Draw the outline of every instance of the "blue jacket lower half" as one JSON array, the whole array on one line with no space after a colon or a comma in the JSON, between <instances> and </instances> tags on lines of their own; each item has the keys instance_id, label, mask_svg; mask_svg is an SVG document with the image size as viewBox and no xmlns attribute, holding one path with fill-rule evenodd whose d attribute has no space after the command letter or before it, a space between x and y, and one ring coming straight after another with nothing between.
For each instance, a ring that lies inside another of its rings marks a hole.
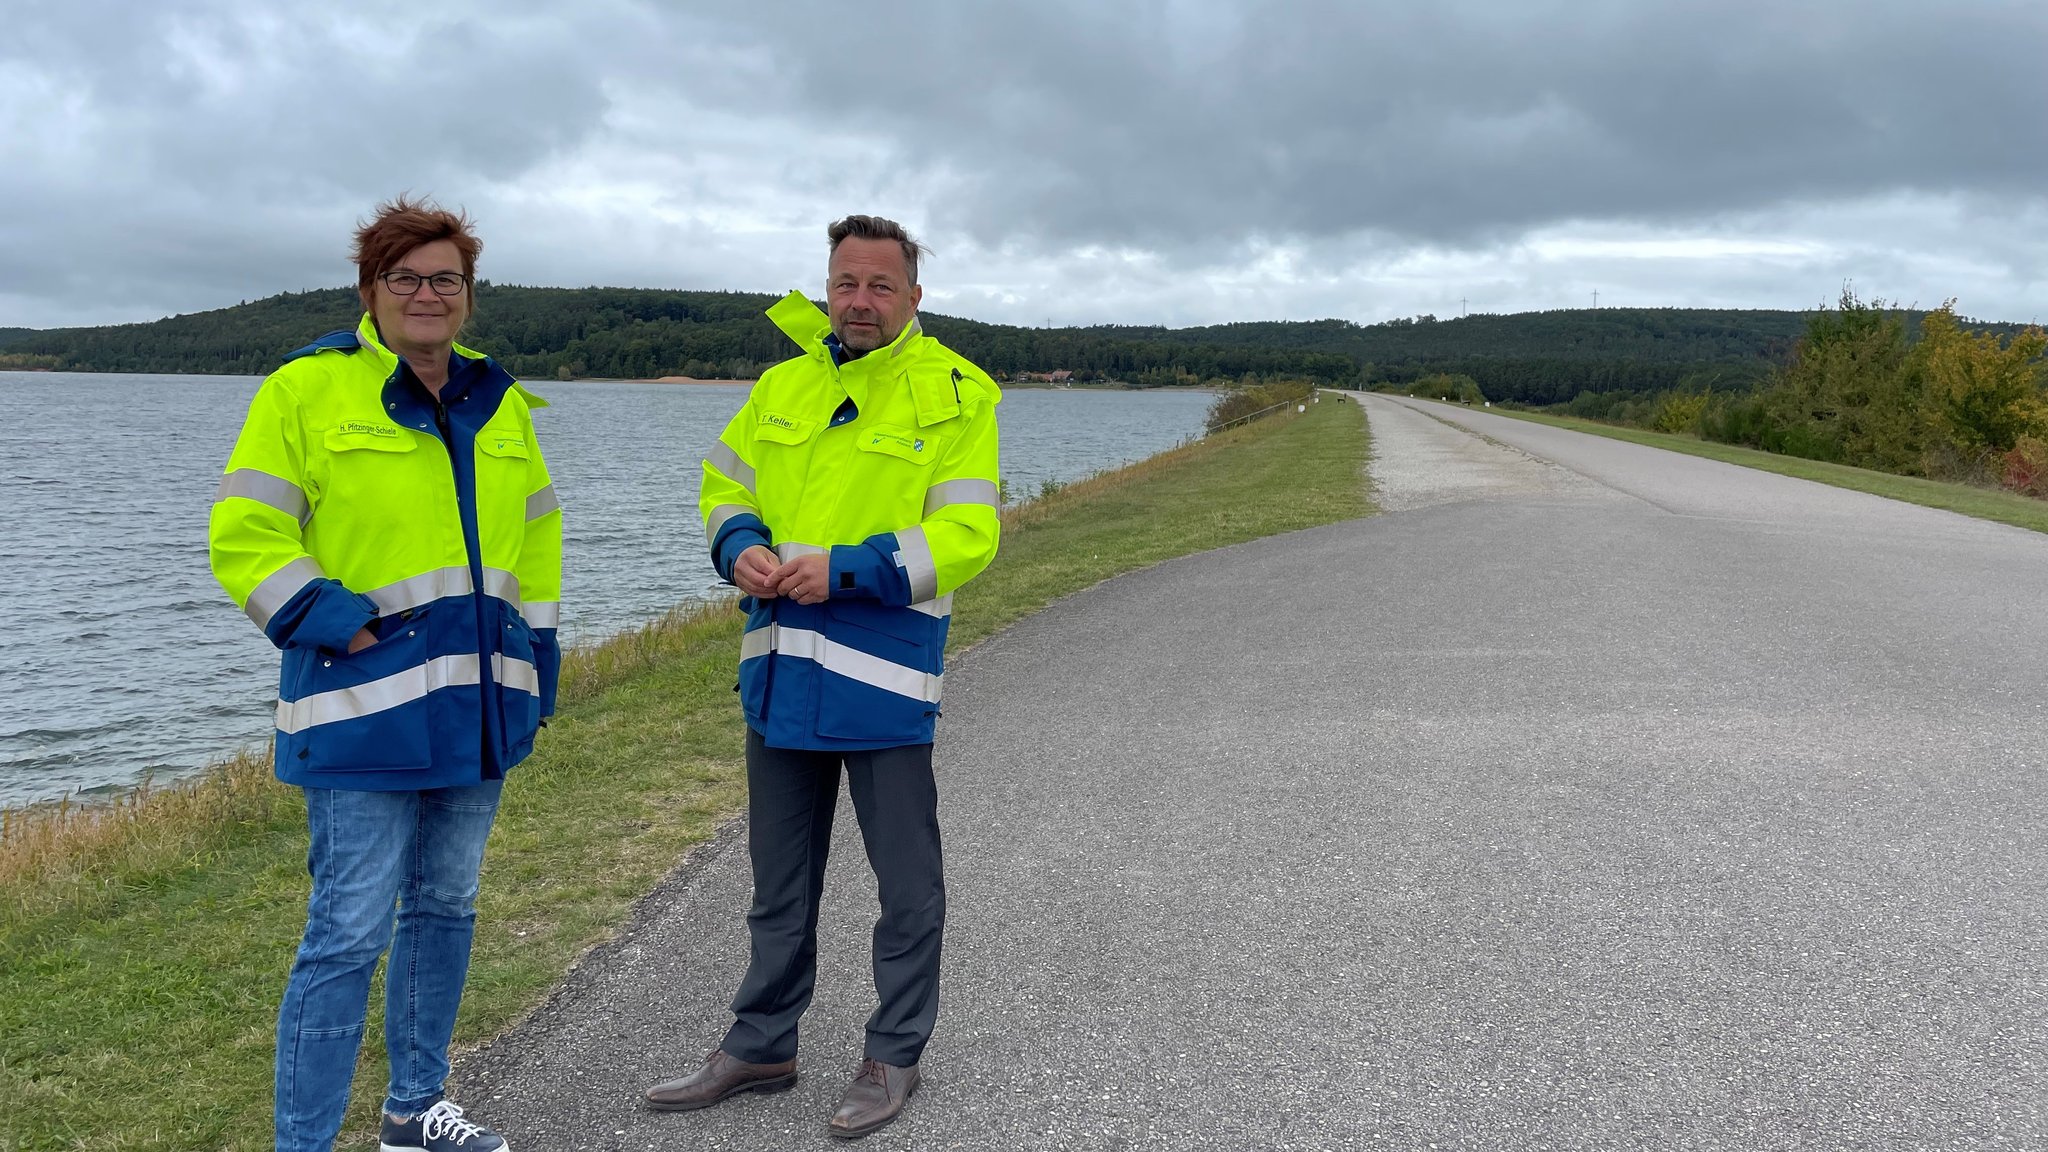
<instances>
[{"instance_id":1,"label":"blue jacket lower half","mask_svg":"<svg viewBox=\"0 0 2048 1152\"><path fill-rule=\"evenodd\" d=\"M313 646L286 648L281 663L275 756L278 778L298 786L369 790L416 790L469 785L499 777L530 754L542 714L542 684L551 684L560 660L554 629L533 630L513 605L492 595L473 593L446 597L372 623L378 642L355 654Z\"/></svg>"},{"instance_id":2,"label":"blue jacket lower half","mask_svg":"<svg viewBox=\"0 0 2048 1152\"><path fill-rule=\"evenodd\" d=\"M950 596L921 607L890 607L868 599L829 600L812 606L785 599L741 601L749 616L739 664L739 686L747 721L770 747L822 750L857 750L931 743L938 714L944 650L950 622Z\"/></svg>"}]
</instances>

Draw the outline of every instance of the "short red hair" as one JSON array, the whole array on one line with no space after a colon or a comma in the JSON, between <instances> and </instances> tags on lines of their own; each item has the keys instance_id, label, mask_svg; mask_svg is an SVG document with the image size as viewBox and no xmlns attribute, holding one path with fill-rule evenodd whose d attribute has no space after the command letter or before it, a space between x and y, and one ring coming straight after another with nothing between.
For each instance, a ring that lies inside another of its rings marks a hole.
<instances>
[{"instance_id":1,"label":"short red hair","mask_svg":"<svg viewBox=\"0 0 2048 1152\"><path fill-rule=\"evenodd\" d=\"M473 310L475 263L483 245L471 230L471 222L466 213L449 212L428 199L412 199L404 195L378 206L374 218L358 227L351 256L359 271L359 294L364 308L369 311L377 278L417 248L439 240L450 240L459 251L464 276L470 281L466 295Z\"/></svg>"}]
</instances>

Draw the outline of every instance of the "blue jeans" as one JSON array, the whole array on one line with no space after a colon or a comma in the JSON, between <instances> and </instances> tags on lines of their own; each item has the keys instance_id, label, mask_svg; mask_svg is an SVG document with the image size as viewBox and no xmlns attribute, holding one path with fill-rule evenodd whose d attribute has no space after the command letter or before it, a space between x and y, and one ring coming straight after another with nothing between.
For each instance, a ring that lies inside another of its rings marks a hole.
<instances>
[{"instance_id":1,"label":"blue jeans","mask_svg":"<svg viewBox=\"0 0 2048 1152\"><path fill-rule=\"evenodd\" d=\"M312 885L306 930L289 976L278 1021L275 1098L275 1132L277 1152L328 1152L342 1124L366 1020L370 979L380 956L389 948L385 1037L391 1067L387 1112L415 1114L440 1098L448 1070L447 1053L469 963L480 865L499 801L502 780L478 785L422 791L380 792L306 788Z\"/></svg>"}]
</instances>

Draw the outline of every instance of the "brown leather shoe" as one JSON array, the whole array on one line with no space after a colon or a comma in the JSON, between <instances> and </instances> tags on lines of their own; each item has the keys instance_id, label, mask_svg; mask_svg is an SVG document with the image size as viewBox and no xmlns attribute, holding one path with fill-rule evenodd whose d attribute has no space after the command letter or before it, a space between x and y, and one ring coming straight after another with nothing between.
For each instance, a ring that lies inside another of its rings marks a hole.
<instances>
[{"instance_id":1,"label":"brown leather shoe","mask_svg":"<svg viewBox=\"0 0 2048 1152\"><path fill-rule=\"evenodd\" d=\"M645 1090L644 1094L648 1107L653 1110L678 1111L706 1108L741 1092L773 1093L790 1089L797 1080L796 1060L773 1064L756 1064L739 1061L719 1049L709 1054L700 1068L687 1077L662 1083Z\"/></svg>"},{"instance_id":2,"label":"brown leather shoe","mask_svg":"<svg viewBox=\"0 0 2048 1152\"><path fill-rule=\"evenodd\" d=\"M887 1125L900 1115L909 1097L920 1083L919 1066L895 1067L870 1058L863 1061L860 1069L844 1093L827 1128L833 1136L848 1139L863 1137Z\"/></svg>"}]
</instances>

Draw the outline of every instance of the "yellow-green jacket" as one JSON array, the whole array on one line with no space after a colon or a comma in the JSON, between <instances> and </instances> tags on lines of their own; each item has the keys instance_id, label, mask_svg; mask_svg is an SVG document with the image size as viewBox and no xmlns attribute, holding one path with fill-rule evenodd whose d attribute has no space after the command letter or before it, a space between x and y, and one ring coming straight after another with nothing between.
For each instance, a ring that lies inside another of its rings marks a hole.
<instances>
[{"instance_id":1,"label":"yellow-green jacket","mask_svg":"<svg viewBox=\"0 0 2048 1152\"><path fill-rule=\"evenodd\" d=\"M545 406L491 360L457 345L439 403L386 347L366 314L355 332L336 332L295 353L259 387L226 468L210 519L212 571L230 596L282 651L275 757L279 778L299 785L370 790L410 790L463 785L500 777L531 750L538 722L552 711L560 660L556 638L561 580L561 512L534 433L530 408ZM349 640L367 626L378 642L351 656Z\"/></svg>"},{"instance_id":2,"label":"yellow-green jacket","mask_svg":"<svg viewBox=\"0 0 2048 1152\"><path fill-rule=\"evenodd\" d=\"M730 582L736 558L748 547L766 543L785 560L808 553L830 553L830 596L810 607L782 599L743 601L750 615L741 651L740 688L748 723L773 747L855 750L924 743L933 739L953 592L983 570L995 555L999 533L997 387L981 370L922 332L914 319L890 346L850 359L831 336L827 317L800 293L792 293L767 313L804 353L765 372L704 462L700 506L717 573Z\"/></svg>"}]
</instances>

